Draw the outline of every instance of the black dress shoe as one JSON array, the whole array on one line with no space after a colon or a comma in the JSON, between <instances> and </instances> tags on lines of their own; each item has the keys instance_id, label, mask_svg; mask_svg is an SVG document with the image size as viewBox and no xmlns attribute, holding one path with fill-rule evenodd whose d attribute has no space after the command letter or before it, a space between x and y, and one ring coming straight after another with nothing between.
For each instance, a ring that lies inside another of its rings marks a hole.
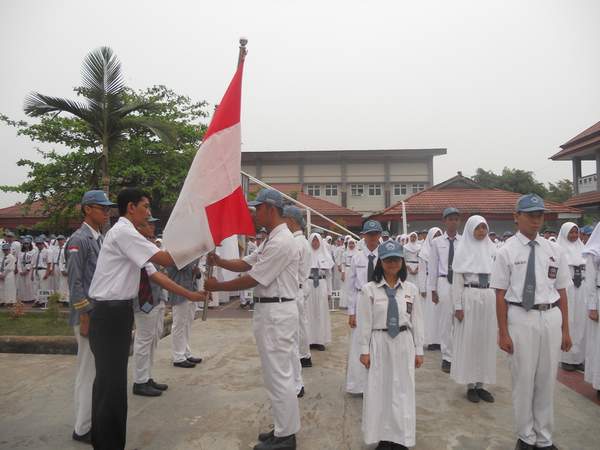
<instances>
[{"instance_id":1,"label":"black dress shoe","mask_svg":"<svg viewBox=\"0 0 600 450\"><path fill-rule=\"evenodd\" d=\"M467 394L467 396L468 400L474 403L479 403L480 399L479 394L478 396L477 390L473 388L474 389L468 389Z\"/></svg>"},{"instance_id":2,"label":"black dress shoe","mask_svg":"<svg viewBox=\"0 0 600 450\"><path fill-rule=\"evenodd\" d=\"M312 363L310 356L309 358L302 358L300 359L301 365L304 368L308 367L312 367L313 366Z\"/></svg>"},{"instance_id":3,"label":"black dress shoe","mask_svg":"<svg viewBox=\"0 0 600 450\"><path fill-rule=\"evenodd\" d=\"M476 390L477 394L481 400L482 400L489 403L494 403L495 401L494 397L493 396L490 392L486 390L481 388L477 388Z\"/></svg>"},{"instance_id":4,"label":"black dress shoe","mask_svg":"<svg viewBox=\"0 0 600 450\"><path fill-rule=\"evenodd\" d=\"M154 381L154 380L150 378L148 381L148 384L154 388L159 390L161 391L165 391L168 389L168 385L166 384L158 383Z\"/></svg>"},{"instance_id":5,"label":"black dress shoe","mask_svg":"<svg viewBox=\"0 0 600 450\"><path fill-rule=\"evenodd\" d=\"M535 450L535 446L526 443L520 439L518 439L516 445L515 450Z\"/></svg>"},{"instance_id":6,"label":"black dress shoe","mask_svg":"<svg viewBox=\"0 0 600 450\"><path fill-rule=\"evenodd\" d=\"M196 364L200 364L202 362L202 358L190 357L186 359L188 360L186 361Z\"/></svg>"},{"instance_id":7,"label":"black dress shoe","mask_svg":"<svg viewBox=\"0 0 600 450\"><path fill-rule=\"evenodd\" d=\"M391 449L394 450L407 450L409 449L405 446L397 443L393 443L392 441L391 445Z\"/></svg>"},{"instance_id":8,"label":"black dress shoe","mask_svg":"<svg viewBox=\"0 0 600 450\"><path fill-rule=\"evenodd\" d=\"M451 364L449 361L443 360L442 359L441 370L446 373L450 373L451 369Z\"/></svg>"},{"instance_id":9,"label":"black dress shoe","mask_svg":"<svg viewBox=\"0 0 600 450\"><path fill-rule=\"evenodd\" d=\"M388 441L380 441L377 446L375 450L391 450L392 448L392 443Z\"/></svg>"},{"instance_id":10,"label":"black dress shoe","mask_svg":"<svg viewBox=\"0 0 600 450\"><path fill-rule=\"evenodd\" d=\"M577 366L572 364L565 363L561 363L561 368L566 371L571 372L573 372L577 370Z\"/></svg>"},{"instance_id":11,"label":"black dress shoe","mask_svg":"<svg viewBox=\"0 0 600 450\"><path fill-rule=\"evenodd\" d=\"M79 442L86 443L91 445L92 444L91 439L91 430L86 433L87 434L82 435L78 435L74 430L72 434L72 439Z\"/></svg>"},{"instance_id":12,"label":"black dress shoe","mask_svg":"<svg viewBox=\"0 0 600 450\"><path fill-rule=\"evenodd\" d=\"M552 450L558 450L557 447L552 444L552 445L549 446L539 447L536 446L535 449Z\"/></svg>"},{"instance_id":13,"label":"black dress shoe","mask_svg":"<svg viewBox=\"0 0 600 450\"><path fill-rule=\"evenodd\" d=\"M313 349L320 351L325 351L325 346L321 344L310 344L310 348Z\"/></svg>"},{"instance_id":14,"label":"black dress shoe","mask_svg":"<svg viewBox=\"0 0 600 450\"><path fill-rule=\"evenodd\" d=\"M579 371L584 372L585 370L585 363L581 363L576 365L576 370Z\"/></svg>"},{"instance_id":15,"label":"black dress shoe","mask_svg":"<svg viewBox=\"0 0 600 450\"><path fill-rule=\"evenodd\" d=\"M271 430L271 431L263 433L260 433L258 436L258 441L263 442L273 438L274 436L274 430Z\"/></svg>"},{"instance_id":16,"label":"black dress shoe","mask_svg":"<svg viewBox=\"0 0 600 450\"><path fill-rule=\"evenodd\" d=\"M189 361L190 360L185 360L180 362L175 362L174 361L173 366L183 368L193 368L197 365L196 364Z\"/></svg>"},{"instance_id":17,"label":"black dress shoe","mask_svg":"<svg viewBox=\"0 0 600 450\"><path fill-rule=\"evenodd\" d=\"M305 390L303 385L300 391L297 395L297 398L302 398L305 394Z\"/></svg>"},{"instance_id":18,"label":"black dress shoe","mask_svg":"<svg viewBox=\"0 0 600 450\"><path fill-rule=\"evenodd\" d=\"M162 391L154 388L148 383L134 383L133 388L133 394L142 396L155 397L162 395Z\"/></svg>"},{"instance_id":19,"label":"black dress shoe","mask_svg":"<svg viewBox=\"0 0 600 450\"><path fill-rule=\"evenodd\" d=\"M296 450L296 440L295 435L291 435L284 437L278 437L274 436L266 441L262 441L254 447L254 450Z\"/></svg>"}]
</instances>

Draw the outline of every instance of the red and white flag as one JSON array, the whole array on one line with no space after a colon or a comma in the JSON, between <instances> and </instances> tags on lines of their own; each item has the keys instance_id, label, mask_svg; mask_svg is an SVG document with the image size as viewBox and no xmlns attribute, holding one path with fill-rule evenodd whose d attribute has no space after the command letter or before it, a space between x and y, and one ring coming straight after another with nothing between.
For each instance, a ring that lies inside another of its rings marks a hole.
<instances>
[{"instance_id":1,"label":"red and white flag","mask_svg":"<svg viewBox=\"0 0 600 450\"><path fill-rule=\"evenodd\" d=\"M241 93L243 62L239 66L225 94L214 115L200 147L194 159L169 220L164 230L164 246L172 256L178 268L183 267L202 255L212 250L226 238L236 234L252 236L255 232L254 227L241 186L241 128L240 123Z\"/></svg>"}]
</instances>

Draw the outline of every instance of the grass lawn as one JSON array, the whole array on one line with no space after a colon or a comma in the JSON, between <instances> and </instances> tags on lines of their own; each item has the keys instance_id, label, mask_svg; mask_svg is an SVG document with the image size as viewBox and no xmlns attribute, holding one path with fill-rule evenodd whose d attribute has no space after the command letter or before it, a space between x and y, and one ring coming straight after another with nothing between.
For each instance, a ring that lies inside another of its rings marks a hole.
<instances>
[{"instance_id":1,"label":"grass lawn","mask_svg":"<svg viewBox=\"0 0 600 450\"><path fill-rule=\"evenodd\" d=\"M38 313L29 313L15 319L11 318L8 311L0 311L0 336L73 336L73 328L69 326L67 317L60 317L56 320L48 312Z\"/></svg>"}]
</instances>

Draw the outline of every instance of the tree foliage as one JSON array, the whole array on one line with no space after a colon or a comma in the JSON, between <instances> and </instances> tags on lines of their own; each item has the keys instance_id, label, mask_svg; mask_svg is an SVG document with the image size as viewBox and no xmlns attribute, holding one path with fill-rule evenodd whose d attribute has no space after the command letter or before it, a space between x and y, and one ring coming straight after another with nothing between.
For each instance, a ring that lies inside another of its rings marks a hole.
<instances>
[{"instance_id":1,"label":"tree foliage","mask_svg":"<svg viewBox=\"0 0 600 450\"><path fill-rule=\"evenodd\" d=\"M505 167L500 175L493 172L478 168L472 179L485 188L495 188L524 194L529 193L535 193L548 200L558 202L564 202L573 195L572 181L566 179L562 179L555 183L549 183L547 188L543 183L536 180L533 172L519 169L513 169Z\"/></svg>"},{"instance_id":2,"label":"tree foliage","mask_svg":"<svg viewBox=\"0 0 600 450\"><path fill-rule=\"evenodd\" d=\"M127 89L123 92L125 102L152 103L155 107L145 115L148 119L164 122L179 136L175 143L159 140L153 131L144 127L133 128L127 132L113 148L109 160L110 192L118 192L122 187L137 186L149 191L153 198L152 206L155 214L174 203L181 188L189 167L206 129L204 120L207 116L206 102L193 100L164 86L160 85L138 91ZM60 147L49 150L36 149L42 160L22 159L16 164L28 168L27 180L16 186L0 186L1 190L27 194L27 204L41 199L48 217L47 229L64 229L68 220L78 213L75 208L86 190L102 188L102 151L95 134L84 120L76 117L42 116L39 123L30 124L24 121L14 121L4 115L0 115L0 122L16 128L18 135L29 137L34 143Z\"/></svg>"}]
</instances>

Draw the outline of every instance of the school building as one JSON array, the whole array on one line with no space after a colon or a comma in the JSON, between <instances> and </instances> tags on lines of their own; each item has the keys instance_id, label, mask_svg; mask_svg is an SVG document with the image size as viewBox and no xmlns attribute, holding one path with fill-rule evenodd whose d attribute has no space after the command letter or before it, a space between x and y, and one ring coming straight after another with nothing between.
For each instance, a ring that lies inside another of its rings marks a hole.
<instances>
[{"instance_id":1,"label":"school building","mask_svg":"<svg viewBox=\"0 0 600 450\"><path fill-rule=\"evenodd\" d=\"M389 207L413 194L424 190L433 185L433 157L447 154L446 148L425 149L319 150L291 151L242 151L242 170L247 173L287 193L300 192L365 216L370 215Z\"/></svg>"}]
</instances>

